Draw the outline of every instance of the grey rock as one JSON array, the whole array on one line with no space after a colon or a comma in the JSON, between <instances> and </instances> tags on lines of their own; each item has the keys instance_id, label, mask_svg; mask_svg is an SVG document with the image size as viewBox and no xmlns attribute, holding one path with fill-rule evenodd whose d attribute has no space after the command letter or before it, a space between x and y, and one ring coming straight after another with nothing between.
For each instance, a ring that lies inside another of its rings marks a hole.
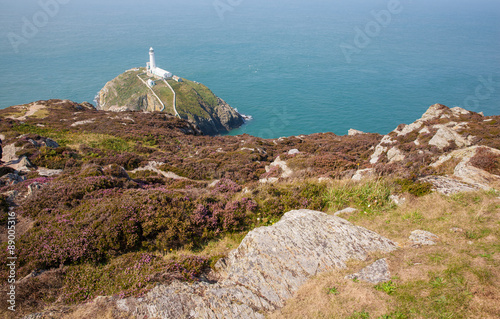
<instances>
[{"instance_id":1,"label":"grey rock","mask_svg":"<svg viewBox=\"0 0 500 319\"><path fill-rule=\"evenodd\" d=\"M40 168L37 170L39 175L42 176L49 177L61 174L64 171L60 169L52 169L44 168Z\"/></svg>"},{"instance_id":2,"label":"grey rock","mask_svg":"<svg viewBox=\"0 0 500 319\"><path fill-rule=\"evenodd\" d=\"M380 259L356 273L349 275L344 278L349 279L356 279L375 284L388 281L392 278L389 271L389 267L385 258L384 259Z\"/></svg>"},{"instance_id":3,"label":"grey rock","mask_svg":"<svg viewBox=\"0 0 500 319\"><path fill-rule=\"evenodd\" d=\"M59 147L59 144L53 140L49 138L46 138L44 142L45 145L50 148L55 148Z\"/></svg>"},{"instance_id":4,"label":"grey rock","mask_svg":"<svg viewBox=\"0 0 500 319\"><path fill-rule=\"evenodd\" d=\"M301 152L297 149L292 149L288 151L288 154L291 155L299 154Z\"/></svg>"},{"instance_id":5,"label":"grey rock","mask_svg":"<svg viewBox=\"0 0 500 319\"><path fill-rule=\"evenodd\" d=\"M359 130L353 129L352 128L348 130L348 136L353 136L358 135L365 134L365 132Z\"/></svg>"},{"instance_id":6,"label":"grey rock","mask_svg":"<svg viewBox=\"0 0 500 319\"><path fill-rule=\"evenodd\" d=\"M427 231L420 230L416 230L411 232L411 234L409 238L413 246L428 245L436 245L436 241L440 238L434 234Z\"/></svg>"},{"instance_id":7,"label":"grey rock","mask_svg":"<svg viewBox=\"0 0 500 319\"><path fill-rule=\"evenodd\" d=\"M371 177L374 175L374 171L372 168L368 168L366 169L362 169L357 171L351 179L354 181L360 181L365 178Z\"/></svg>"},{"instance_id":8,"label":"grey rock","mask_svg":"<svg viewBox=\"0 0 500 319\"><path fill-rule=\"evenodd\" d=\"M201 282L191 284L175 282L170 285L158 285L142 298L128 298L115 303L119 309L130 313L136 318L264 318L262 312L275 310L279 308L310 278L318 273L346 267L345 261L352 259L365 260L369 252L378 251L390 252L396 249L396 244L390 240L364 228L354 225L343 219L312 210L297 210L286 213L279 222L271 226L258 228L248 233L238 248L231 252L227 258L217 264L221 278L216 284Z\"/></svg>"},{"instance_id":9,"label":"grey rock","mask_svg":"<svg viewBox=\"0 0 500 319\"><path fill-rule=\"evenodd\" d=\"M342 210L338 211L334 213L334 216L338 216L342 214L349 214L353 213L358 212L358 210L354 208L349 207L347 208L346 208Z\"/></svg>"},{"instance_id":10,"label":"grey rock","mask_svg":"<svg viewBox=\"0 0 500 319\"><path fill-rule=\"evenodd\" d=\"M462 192L466 192L477 191L483 189L481 185L474 185L462 182L452 178L444 176L437 176L431 175L433 176L427 176L419 179L419 181L431 183L436 191L443 194L450 195Z\"/></svg>"},{"instance_id":11,"label":"grey rock","mask_svg":"<svg viewBox=\"0 0 500 319\"><path fill-rule=\"evenodd\" d=\"M35 191L41 189L42 185L41 183L35 182L28 186L28 191L27 196L28 196L32 195Z\"/></svg>"},{"instance_id":12,"label":"grey rock","mask_svg":"<svg viewBox=\"0 0 500 319\"><path fill-rule=\"evenodd\" d=\"M429 142L429 145L433 145L441 149L442 149L450 145L451 142L454 142L458 147L468 146L469 142L463 137L454 130L445 126L441 126L433 137Z\"/></svg>"}]
</instances>

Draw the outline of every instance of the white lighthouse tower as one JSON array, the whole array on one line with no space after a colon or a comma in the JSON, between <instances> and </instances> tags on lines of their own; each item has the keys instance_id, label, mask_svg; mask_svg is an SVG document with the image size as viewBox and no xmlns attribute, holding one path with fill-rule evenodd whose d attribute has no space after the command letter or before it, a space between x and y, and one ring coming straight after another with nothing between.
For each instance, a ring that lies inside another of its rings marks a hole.
<instances>
[{"instance_id":1,"label":"white lighthouse tower","mask_svg":"<svg viewBox=\"0 0 500 319\"><path fill-rule=\"evenodd\" d=\"M151 47L149 51L150 59L149 63L148 61L147 64L147 69L148 75L153 75L164 79L168 79L172 77L172 73L168 71L161 69L156 66L154 49Z\"/></svg>"},{"instance_id":2,"label":"white lighthouse tower","mask_svg":"<svg viewBox=\"0 0 500 319\"><path fill-rule=\"evenodd\" d=\"M156 64L155 59L154 49L151 47L149 51L150 59L150 68L152 69L156 68Z\"/></svg>"}]
</instances>

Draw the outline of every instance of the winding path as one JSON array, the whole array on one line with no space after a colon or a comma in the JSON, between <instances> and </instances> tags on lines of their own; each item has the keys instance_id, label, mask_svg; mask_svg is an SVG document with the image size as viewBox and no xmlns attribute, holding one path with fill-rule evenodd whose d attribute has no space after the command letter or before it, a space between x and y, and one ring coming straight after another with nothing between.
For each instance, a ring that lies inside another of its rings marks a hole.
<instances>
[{"instance_id":1,"label":"winding path","mask_svg":"<svg viewBox=\"0 0 500 319\"><path fill-rule=\"evenodd\" d=\"M179 114L176 109L176 93L171 86L167 81L168 80L163 79L163 80L170 89L172 92L174 96L173 99L173 106L175 114L178 118L181 118Z\"/></svg>"},{"instance_id":2,"label":"winding path","mask_svg":"<svg viewBox=\"0 0 500 319\"><path fill-rule=\"evenodd\" d=\"M138 74L137 76L149 89L161 104L162 105L162 109L159 111L162 112L165 110L165 106L163 102L161 100L148 84L139 76L146 73L141 73L143 74Z\"/></svg>"},{"instance_id":3,"label":"winding path","mask_svg":"<svg viewBox=\"0 0 500 319\"><path fill-rule=\"evenodd\" d=\"M166 109L164 108L166 108L164 103L162 101L154 91L148 84L146 84L148 83L139 76L147 73L140 73L142 74L138 74L137 76L148 88L162 105L162 109L159 111L162 112ZM168 87L169 87L173 94L173 107L175 114L178 118L181 118L176 108L176 93L169 83L168 84L167 80L163 79L163 80Z\"/></svg>"}]
</instances>

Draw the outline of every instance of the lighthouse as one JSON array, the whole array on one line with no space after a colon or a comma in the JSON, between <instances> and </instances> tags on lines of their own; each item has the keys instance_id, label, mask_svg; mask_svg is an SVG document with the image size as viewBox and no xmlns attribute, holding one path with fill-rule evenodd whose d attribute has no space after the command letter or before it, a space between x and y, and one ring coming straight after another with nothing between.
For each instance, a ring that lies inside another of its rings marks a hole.
<instances>
[{"instance_id":1,"label":"lighthouse","mask_svg":"<svg viewBox=\"0 0 500 319\"><path fill-rule=\"evenodd\" d=\"M152 47L149 49L150 61L150 68L152 69L156 68L155 58L154 49Z\"/></svg>"},{"instance_id":2,"label":"lighthouse","mask_svg":"<svg viewBox=\"0 0 500 319\"><path fill-rule=\"evenodd\" d=\"M153 75L164 79L168 79L172 77L172 73L168 71L161 69L156 66L154 49L152 47L149 49L149 53L150 59L148 63L147 61L147 69L148 75Z\"/></svg>"}]
</instances>

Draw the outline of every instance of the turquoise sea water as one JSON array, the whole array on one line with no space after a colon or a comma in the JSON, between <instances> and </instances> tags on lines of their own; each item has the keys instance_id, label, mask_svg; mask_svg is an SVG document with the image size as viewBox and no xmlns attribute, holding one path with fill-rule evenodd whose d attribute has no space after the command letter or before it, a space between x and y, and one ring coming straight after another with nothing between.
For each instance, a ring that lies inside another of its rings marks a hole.
<instances>
[{"instance_id":1,"label":"turquoise sea water","mask_svg":"<svg viewBox=\"0 0 500 319\"><path fill-rule=\"evenodd\" d=\"M42 99L58 98L90 102L105 83L129 68L146 65L150 45L155 48L157 64L177 75L203 83L243 114L251 115L254 119L231 134L247 133L267 138L321 132L333 132L343 136L350 127L371 132L387 133L401 123L413 123L431 104L440 103L450 106L459 106L488 115L500 114L500 3L496 0L388 0L384 1L308 0L156 0L134 1L59 0L21 1L0 0L0 108Z\"/></svg>"}]
</instances>

